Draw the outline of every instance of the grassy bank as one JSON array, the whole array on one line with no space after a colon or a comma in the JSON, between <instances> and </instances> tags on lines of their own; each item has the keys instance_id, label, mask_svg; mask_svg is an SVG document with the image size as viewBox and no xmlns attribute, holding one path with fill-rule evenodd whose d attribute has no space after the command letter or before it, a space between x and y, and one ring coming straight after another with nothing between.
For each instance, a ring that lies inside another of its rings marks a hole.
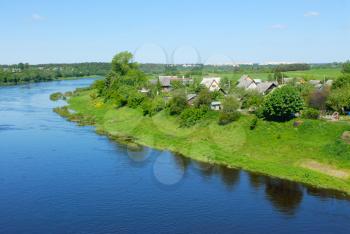
<instances>
[{"instance_id":1,"label":"grassy bank","mask_svg":"<svg viewBox=\"0 0 350 234\"><path fill-rule=\"evenodd\" d=\"M342 133L350 130L350 125L346 123L332 123L315 120L306 120L298 127L293 126L294 121L282 123L259 121L257 126L253 131L249 128L252 116L244 116L238 121L225 126L218 126L216 113L191 128L179 128L178 120L163 111L152 117L144 117L140 110L125 107L118 109L111 105L105 104L100 100L92 100L89 95L91 91L81 91L69 99L69 109L74 110L77 114L70 114L67 109L56 110L62 115L74 121L81 119L87 123L95 125L98 132L103 132L111 137L128 139L133 138L137 143L160 149L166 149L177 152L194 159L208 162L222 164L232 167L238 167L246 170L258 172L319 187L340 190L350 194L350 146L339 139Z\"/></svg>"}]
</instances>

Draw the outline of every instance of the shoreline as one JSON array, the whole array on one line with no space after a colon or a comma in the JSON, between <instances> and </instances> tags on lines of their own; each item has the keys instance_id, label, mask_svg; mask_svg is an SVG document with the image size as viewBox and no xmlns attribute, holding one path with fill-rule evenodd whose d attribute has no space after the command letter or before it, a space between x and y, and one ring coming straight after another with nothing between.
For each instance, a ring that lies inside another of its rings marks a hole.
<instances>
[{"instance_id":1,"label":"shoreline","mask_svg":"<svg viewBox=\"0 0 350 234\"><path fill-rule=\"evenodd\" d=\"M41 81L25 82L14 84L16 83L6 83L0 84L0 87L9 87L23 85L29 84L44 83L56 81L74 80L85 79L93 78L97 78L101 77L102 78L104 76L96 75L89 75L91 76L74 77L63 77L56 79L44 81L43 80Z\"/></svg>"},{"instance_id":2,"label":"shoreline","mask_svg":"<svg viewBox=\"0 0 350 234\"><path fill-rule=\"evenodd\" d=\"M112 106L101 104L97 101L91 101L89 95L90 91L80 91L72 97L68 99L68 107L66 107L65 112L55 111L70 121L77 122L81 125L88 125L95 126L95 130L97 134L104 135L113 140L123 144L135 144L145 146L160 150L166 150L177 153L189 158L203 162L226 166L230 168L234 168L300 183L306 185L321 189L326 189L338 191L345 194L350 195L350 183L349 178L339 178L300 166L307 160L313 160L313 157L309 156L304 159L289 159L290 156L283 157L277 156L267 160L264 158L257 158L257 155L272 154L268 151L264 153L264 146L259 146L256 151L261 152L250 152L245 146L251 137L258 134L251 131L247 135L243 134L242 139L238 139L239 134L246 132L244 128L250 117L245 118L238 124L234 124L224 127L218 127L209 125L208 129L212 128L212 132L209 131L209 137L203 126L199 126L193 129L176 129L169 125L174 125L174 120L163 116L148 117L144 117L136 110L125 107L118 109L113 108ZM301 156L304 150L301 146L297 151ZM283 146L279 152L276 148L276 153L282 154L285 149ZM226 134L225 131L237 131L232 135ZM297 147L297 143L292 142L288 147ZM223 138L229 138L233 136L235 137L232 142ZM69 113L69 109L73 110L75 114ZM340 168L347 172L349 168ZM312 151L312 147L305 152ZM329 123L320 122L325 125ZM287 128L284 124L282 127ZM214 143L208 141L214 141Z\"/></svg>"}]
</instances>

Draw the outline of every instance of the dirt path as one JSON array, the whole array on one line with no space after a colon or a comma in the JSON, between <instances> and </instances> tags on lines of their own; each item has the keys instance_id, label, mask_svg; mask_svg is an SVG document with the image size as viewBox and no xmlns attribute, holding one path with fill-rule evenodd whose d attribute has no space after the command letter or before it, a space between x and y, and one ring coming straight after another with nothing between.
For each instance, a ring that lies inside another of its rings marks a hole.
<instances>
[{"instance_id":1,"label":"dirt path","mask_svg":"<svg viewBox=\"0 0 350 234\"><path fill-rule=\"evenodd\" d=\"M301 166L305 168L313 170L324 174L339 178L344 179L348 179L350 176L350 172L345 170L341 170L334 167L330 165L320 163L316 161L312 160L308 160L308 161L302 163Z\"/></svg>"}]
</instances>

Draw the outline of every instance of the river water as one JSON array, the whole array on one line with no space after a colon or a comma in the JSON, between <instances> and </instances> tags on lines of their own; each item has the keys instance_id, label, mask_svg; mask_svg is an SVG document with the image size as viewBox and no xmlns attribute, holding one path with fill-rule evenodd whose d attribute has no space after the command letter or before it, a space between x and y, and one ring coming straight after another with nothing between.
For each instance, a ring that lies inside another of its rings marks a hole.
<instances>
[{"instance_id":1,"label":"river water","mask_svg":"<svg viewBox=\"0 0 350 234\"><path fill-rule=\"evenodd\" d=\"M136 150L109 140L105 137L97 135L92 127L79 127L52 112L53 107L65 104L51 102L48 97L51 93L59 91L63 92L90 85L93 79L59 81L0 88L0 233L180 233L305 233L350 233L350 204L349 199L336 192L316 189L299 184L241 171L196 162L170 152L153 150L146 147Z\"/></svg>"}]
</instances>

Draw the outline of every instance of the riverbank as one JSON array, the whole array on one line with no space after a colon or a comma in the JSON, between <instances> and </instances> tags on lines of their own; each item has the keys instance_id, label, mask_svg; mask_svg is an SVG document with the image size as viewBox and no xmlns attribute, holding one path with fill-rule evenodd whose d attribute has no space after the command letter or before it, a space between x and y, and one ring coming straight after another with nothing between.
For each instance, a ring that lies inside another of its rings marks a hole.
<instances>
[{"instance_id":1,"label":"riverbank","mask_svg":"<svg viewBox=\"0 0 350 234\"><path fill-rule=\"evenodd\" d=\"M251 116L244 116L238 121L225 126L219 126L216 121L217 117L215 113L192 128L180 128L177 119L168 115L163 111L152 117L144 117L141 110L133 109L126 107L116 109L114 105L106 104L97 98L93 100L90 96L92 91L80 91L68 100L69 108L76 114L71 114L65 109L57 110L66 118L84 124L96 126L96 131L108 135L112 138L131 139L137 143L159 149L173 151L197 160L214 163L261 173L310 185L321 188L334 189L350 194L350 146L340 139L344 131L350 131L349 123L333 123L316 120L306 120L298 127L294 127L294 121L282 123L259 121L255 130L250 130Z\"/></svg>"},{"instance_id":2,"label":"riverbank","mask_svg":"<svg viewBox=\"0 0 350 234\"><path fill-rule=\"evenodd\" d=\"M0 87L6 87L11 86L22 85L34 83L49 82L55 81L72 80L84 79L95 78L103 78L102 76L96 75L89 75L91 76L74 77L61 77L56 79L48 80L32 81L26 82L12 83L14 82L6 83L0 83Z\"/></svg>"}]
</instances>

